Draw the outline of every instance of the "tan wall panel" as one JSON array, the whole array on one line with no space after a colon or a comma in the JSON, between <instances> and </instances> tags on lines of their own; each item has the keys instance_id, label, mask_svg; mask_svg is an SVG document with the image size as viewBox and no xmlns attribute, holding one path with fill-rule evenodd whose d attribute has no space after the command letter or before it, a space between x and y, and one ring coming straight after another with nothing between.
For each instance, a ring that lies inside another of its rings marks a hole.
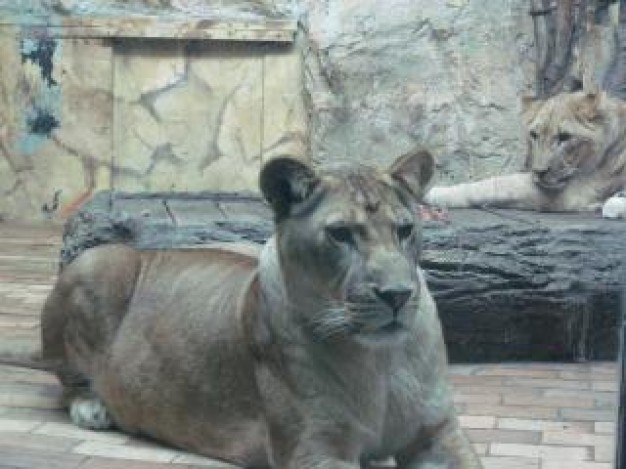
<instances>
[{"instance_id":1,"label":"tan wall panel","mask_svg":"<svg viewBox=\"0 0 626 469\"><path fill-rule=\"evenodd\" d=\"M115 50L115 165L114 188L123 191L147 191L254 190L260 165L260 132L262 93L262 57L247 47L240 46L231 48L207 44L191 49L184 43L175 40L158 46L150 42L127 41Z\"/></svg>"},{"instance_id":2,"label":"tan wall panel","mask_svg":"<svg viewBox=\"0 0 626 469\"><path fill-rule=\"evenodd\" d=\"M111 49L100 40L43 40L20 36L16 29L4 28L1 33L0 59L4 65L0 70L0 156L3 161L0 167L0 213L9 218L38 219L63 216L92 193L109 186L112 140ZM51 213L56 195L58 206Z\"/></svg>"}]
</instances>

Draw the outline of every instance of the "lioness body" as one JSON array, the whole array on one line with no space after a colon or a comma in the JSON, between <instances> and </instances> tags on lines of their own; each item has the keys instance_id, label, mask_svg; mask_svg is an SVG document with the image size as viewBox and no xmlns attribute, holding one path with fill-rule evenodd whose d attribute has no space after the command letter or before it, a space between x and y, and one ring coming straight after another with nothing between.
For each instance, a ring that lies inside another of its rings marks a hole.
<instances>
[{"instance_id":1,"label":"lioness body","mask_svg":"<svg viewBox=\"0 0 626 469\"><path fill-rule=\"evenodd\" d=\"M438 316L415 259L419 234L416 227L406 232L407 193L388 176L365 172L356 179L372 177L372 188L357 189L345 180L353 174L316 176L299 163L279 162L267 171L266 196L272 203L277 217L277 232L258 256L244 248L139 252L125 246L103 246L86 251L63 271L45 306L42 318L44 359L63 363L57 374L67 388L72 418L82 426L103 428L111 421L126 431L143 433L181 447L247 467L306 468L360 468L373 458L395 457L400 468L478 468L479 464L458 425L446 380L446 356ZM340 222L362 227L349 235Z\"/></svg>"},{"instance_id":2,"label":"lioness body","mask_svg":"<svg viewBox=\"0 0 626 469\"><path fill-rule=\"evenodd\" d=\"M524 172L494 177L474 182L445 187L434 187L426 196L427 203L455 208L487 206L538 210L551 212L574 211L590 211L599 209L605 201L626 186L626 104L601 92L580 92L557 95L545 101L537 101L529 104L524 114L528 133L528 155Z\"/></svg>"},{"instance_id":3,"label":"lioness body","mask_svg":"<svg viewBox=\"0 0 626 469\"><path fill-rule=\"evenodd\" d=\"M65 270L45 306L42 326L44 333L44 359L57 359L56 353L62 353L73 369L90 380L90 390L104 401L116 424L126 431L143 433L201 453L256 466L267 460L263 446L265 429L260 418L260 400L255 379L250 332L244 330L247 318L256 313L243 305L247 296L255 293L257 258L222 250L181 250L140 252L124 246L110 245L88 250ZM66 352L59 350L58 344L64 344ZM62 382L69 379L61 373Z\"/></svg>"}]
</instances>

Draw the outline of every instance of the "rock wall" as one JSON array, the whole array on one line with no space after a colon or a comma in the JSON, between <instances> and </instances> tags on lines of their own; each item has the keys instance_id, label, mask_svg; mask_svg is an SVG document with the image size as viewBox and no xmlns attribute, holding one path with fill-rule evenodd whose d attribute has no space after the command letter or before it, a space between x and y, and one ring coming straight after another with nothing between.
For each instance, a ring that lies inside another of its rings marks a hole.
<instances>
[{"instance_id":1,"label":"rock wall","mask_svg":"<svg viewBox=\"0 0 626 469\"><path fill-rule=\"evenodd\" d=\"M22 2L6 6L0 31L0 200L0 213L4 218L39 219L64 219L99 190L151 191L256 190L258 174L263 161L283 152L303 157L306 153L306 122L302 99L301 56L292 44L296 23L252 2L217 10L191 2L73 2ZM168 21L145 12L157 7L156 3L168 3Z\"/></svg>"},{"instance_id":2,"label":"rock wall","mask_svg":"<svg viewBox=\"0 0 626 469\"><path fill-rule=\"evenodd\" d=\"M100 189L139 191L256 190L257 173L264 160L285 152L321 163L343 158L386 165L395 157L417 145L429 147L437 157L440 182L454 182L508 172L521 168L526 146L521 118L521 96L535 94L537 75L534 32L529 0L480 1L476 0L256 0L227 2L214 0L0 0L0 161L0 215L6 218L64 218ZM572 71L600 83L615 54L615 11L587 24L585 39L573 50ZM616 8L607 1L597 0L607 13Z\"/></svg>"},{"instance_id":3,"label":"rock wall","mask_svg":"<svg viewBox=\"0 0 626 469\"><path fill-rule=\"evenodd\" d=\"M312 153L315 159L322 162L339 156L356 159L387 161L415 145L426 145L438 156L439 176L443 182L476 179L521 168L526 148L521 117L521 96L536 94L536 56L533 21L529 13L531 5L528 0L513 0L490 2L475 0L452 0L437 2L426 0L392 0L384 3L378 0L310 1L308 6L309 47L305 53L306 81L311 119ZM615 25L614 16L609 16L596 25L595 17L589 20L586 40L578 49L565 51L578 57L576 73L586 73L592 79L604 75L613 55Z\"/></svg>"}]
</instances>

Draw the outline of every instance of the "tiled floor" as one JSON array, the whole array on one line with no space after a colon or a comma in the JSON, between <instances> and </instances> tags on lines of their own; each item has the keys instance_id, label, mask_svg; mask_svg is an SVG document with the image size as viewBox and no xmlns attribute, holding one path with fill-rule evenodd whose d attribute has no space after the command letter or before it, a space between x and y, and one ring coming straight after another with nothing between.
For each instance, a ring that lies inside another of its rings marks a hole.
<instances>
[{"instance_id":1,"label":"tiled floor","mask_svg":"<svg viewBox=\"0 0 626 469\"><path fill-rule=\"evenodd\" d=\"M452 366L451 375L462 423L483 460L486 469L610 469L614 455L614 422L616 414L616 365L611 363L577 364L530 364ZM206 467L221 468L230 466L115 432L91 432L72 426L58 404L60 389L54 378L44 373L9 367L0 367L0 468L121 469ZM60 241L60 229L0 224L0 350L28 352L38 347L39 310L53 281Z\"/></svg>"}]
</instances>

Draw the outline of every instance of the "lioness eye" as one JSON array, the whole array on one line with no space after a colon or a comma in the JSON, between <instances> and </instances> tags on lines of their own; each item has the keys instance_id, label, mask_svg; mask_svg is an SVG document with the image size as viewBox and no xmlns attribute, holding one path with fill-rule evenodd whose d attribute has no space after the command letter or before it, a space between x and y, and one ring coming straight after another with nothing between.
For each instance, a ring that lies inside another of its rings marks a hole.
<instances>
[{"instance_id":1,"label":"lioness eye","mask_svg":"<svg viewBox=\"0 0 626 469\"><path fill-rule=\"evenodd\" d=\"M557 139L559 143L563 143L569 141L572 137L572 135L570 133L566 132L559 132L557 135Z\"/></svg>"},{"instance_id":2,"label":"lioness eye","mask_svg":"<svg viewBox=\"0 0 626 469\"><path fill-rule=\"evenodd\" d=\"M352 244L354 243L354 239L352 231L349 227L341 225L331 225L325 227L326 235L332 240L338 243Z\"/></svg>"},{"instance_id":3,"label":"lioness eye","mask_svg":"<svg viewBox=\"0 0 626 469\"><path fill-rule=\"evenodd\" d=\"M412 234L414 229L414 225L409 223L398 226L397 230L398 240L403 241L409 238Z\"/></svg>"}]
</instances>

